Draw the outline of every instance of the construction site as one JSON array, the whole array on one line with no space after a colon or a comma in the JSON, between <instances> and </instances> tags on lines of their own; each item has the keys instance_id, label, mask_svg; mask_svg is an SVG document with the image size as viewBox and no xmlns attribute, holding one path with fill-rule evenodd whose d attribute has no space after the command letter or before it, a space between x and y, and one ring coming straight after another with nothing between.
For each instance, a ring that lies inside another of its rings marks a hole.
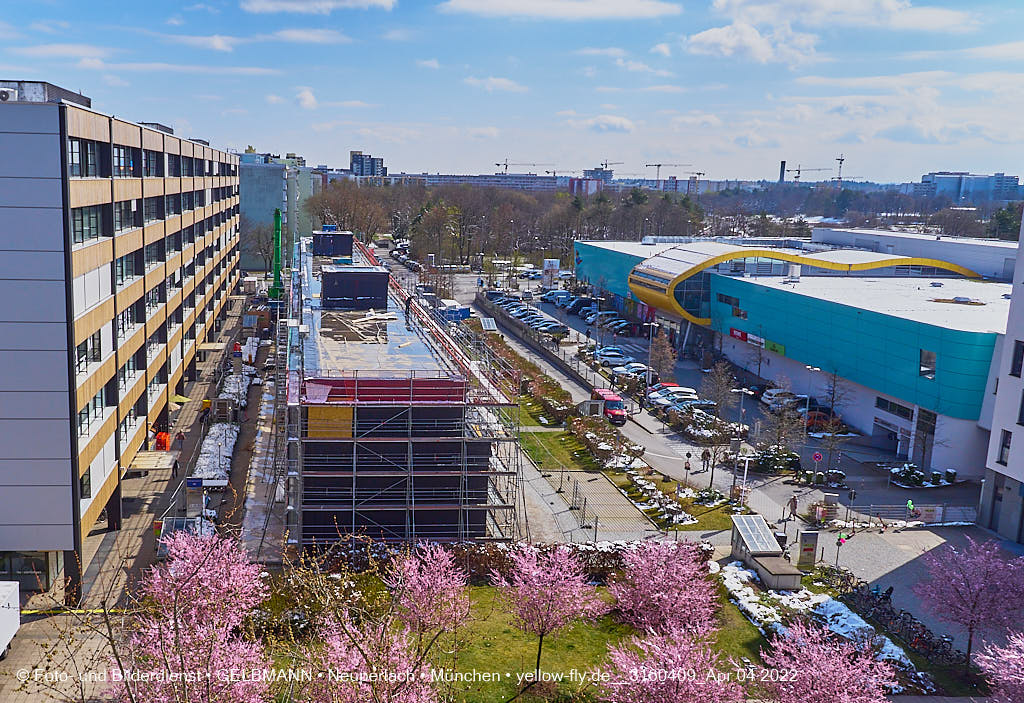
<instances>
[{"instance_id":1,"label":"construction site","mask_svg":"<svg viewBox=\"0 0 1024 703\"><path fill-rule=\"evenodd\" d=\"M327 230L298 240L293 249L291 275L282 291L277 325L274 388L267 387L261 416L266 419L265 451L255 453L247 498L245 540L268 562L284 555L328 547L347 540L368 539L397 543L420 541L509 541L518 537L516 508L522 481L518 440L518 408L499 386L496 364L483 357L483 348L457 343L444 324L413 298L351 233Z\"/></svg>"}]
</instances>

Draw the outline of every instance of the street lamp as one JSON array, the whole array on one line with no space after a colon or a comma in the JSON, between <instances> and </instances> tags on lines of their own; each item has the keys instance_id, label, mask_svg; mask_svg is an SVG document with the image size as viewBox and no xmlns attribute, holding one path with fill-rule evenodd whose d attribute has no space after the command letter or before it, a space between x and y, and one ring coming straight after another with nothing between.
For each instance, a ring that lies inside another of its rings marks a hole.
<instances>
[{"instance_id":1,"label":"street lamp","mask_svg":"<svg viewBox=\"0 0 1024 703\"><path fill-rule=\"evenodd\" d=\"M731 389L731 393L740 393L740 422L743 423L745 419L744 398L747 396L751 396L756 395L756 392L748 388L744 387L740 388Z\"/></svg>"},{"instance_id":2,"label":"street lamp","mask_svg":"<svg viewBox=\"0 0 1024 703\"><path fill-rule=\"evenodd\" d=\"M654 333L656 329L660 327L659 323L655 322L649 322L649 340L648 355L647 370L646 374L647 378L647 388L651 386L653 381L651 364Z\"/></svg>"}]
</instances>

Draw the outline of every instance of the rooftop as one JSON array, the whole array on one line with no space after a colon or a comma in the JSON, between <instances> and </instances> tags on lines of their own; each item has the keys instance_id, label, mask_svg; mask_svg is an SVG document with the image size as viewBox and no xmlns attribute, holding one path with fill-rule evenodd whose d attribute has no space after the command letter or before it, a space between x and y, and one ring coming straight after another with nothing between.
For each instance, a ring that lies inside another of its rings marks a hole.
<instances>
[{"instance_id":1,"label":"rooftop","mask_svg":"<svg viewBox=\"0 0 1024 703\"><path fill-rule=\"evenodd\" d=\"M742 279L746 282L882 314L946 328L982 333L1005 333L1010 300L1002 296L1011 292L1012 284L952 278L934 279L942 286L932 286L933 279L888 277L827 277L803 276L795 283L787 277L760 276ZM965 299L961 303L954 299Z\"/></svg>"},{"instance_id":2,"label":"rooftop","mask_svg":"<svg viewBox=\"0 0 1024 703\"><path fill-rule=\"evenodd\" d=\"M859 234L875 237L939 241L961 244L965 244L1011 250L1016 251L1019 242L992 238L941 236L931 233L886 230L865 228L854 228L838 227L836 228L815 228L813 239L817 241L831 231Z\"/></svg>"}]
</instances>

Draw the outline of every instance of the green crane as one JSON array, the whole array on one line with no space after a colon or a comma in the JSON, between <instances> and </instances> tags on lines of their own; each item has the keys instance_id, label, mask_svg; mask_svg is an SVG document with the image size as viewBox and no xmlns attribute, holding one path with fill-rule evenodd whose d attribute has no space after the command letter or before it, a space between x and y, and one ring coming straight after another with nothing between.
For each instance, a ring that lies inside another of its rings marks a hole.
<instances>
[{"instance_id":1,"label":"green crane","mask_svg":"<svg viewBox=\"0 0 1024 703\"><path fill-rule=\"evenodd\" d=\"M282 269L282 220L281 209L275 209L274 220L274 245L273 266L274 280L273 284L268 291L268 298L275 300L279 300L283 299L284 290L281 273Z\"/></svg>"}]
</instances>

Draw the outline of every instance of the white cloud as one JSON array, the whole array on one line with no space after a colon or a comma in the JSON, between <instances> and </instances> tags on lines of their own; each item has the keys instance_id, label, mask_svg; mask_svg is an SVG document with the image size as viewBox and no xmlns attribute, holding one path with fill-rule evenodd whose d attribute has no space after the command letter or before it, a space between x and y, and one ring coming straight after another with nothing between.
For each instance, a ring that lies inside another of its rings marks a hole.
<instances>
[{"instance_id":1,"label":"white cloud","mask_svg":"<svg viewBox=\"0 0 1024 703\"><path fill-rule=\"evenodd\" d=\"M567 20L645 19L676 15L682 13L682 7L674 2L662 0L457 0L446 0L438 6L441 11L465 13L489 17L518 17Z\"/></svg>"},{"instance_id":2,"label":"white cloud","mask_svg":"<svg viewBox=\"0 0 1024 703\"><path fill-rule=\"evenodd\" d=\"M681 86L668 84L662 84L658 85L653 85L647 86L641 89L642 91L647 92L672 93L681 93L686 92L685 88Z\"/></svg>"},{"instance_id":3,"label":"white cloud","mask_svg":"<svg viewBox=\"0 0 1024 703\"><path fill-rule=\"evenodd\" d=\"M180 26L184 24L184 20L178 16L173 16L165 19L165 24L172 26Z\"/></svg>"},{"instance_id":4,"label":"white cloud","mask_svg":"<svg viewBox=\"0 0 1024 703\"><path fill-rule=\"evenodd\" d=\"M626 117L602 114L588 119L576 120L571 119L566 122L571 126L578 129L587 129L595 132L604 133L630 133L634 131L636 127L634 123Z\"/></svg>"},{"instance_id":5,"label":"white cloud","mask_svg":"<svg viewBox=\"0 0 1024 703\"><path fill-rule=\"evenodd\" d=\"M208 65L176 64L164 62L140 62L108 63L96 58L84 58L77 62L76 66L82 69L108 71L153 72L186 73L216 75L276 75L282 72L277 69L242 66L216 66Z\"/></svg>"},{"instance_id":6,"label":"white cloud","mask_svg":"<svg viewBox=\"0 0 1024 703\"><path fill-rule=\"evenodd\" d=\"M675 116L671 118L671 124L679 126L692 126L706 128L718 128L723 125L723 121L715 114L693 111L684 115Z\"/></svg>"},{"instance_id":7,"label":"white cloud","mask_svg":"<svg viewBox=\"0 0 1024 703\"><path fill-rule=\"evenodd\" d=\"M587 48L580 49L573 53L581 55L616 57L624 57L627 53L624 49L616 47L598 48L589 47Z\"/></svg>"},{"instance_id":8,"label":"white cloud","mask_svg":"<svg viewBox=\"0 0 1024 703\"><path fill-rule=\"evenodd\" d=\"M650 48L650 52L658 54L665 57L670 57L672 53L671 48L668 43L659 43Z\"/></svg>"},{"instance_id":9,"label":"white cloud","mask_svg":"<svg viewBox=\"0 0 1024 703\"><path fill-rule=\"evenodd\" d=\"M712 28L689 37L686 43L689 53L716 56L748 58L760 63L779 62L796 64L811 60L815 55L815 45L818 39L815 35L793 31L787 22L774 28L768 33L763 33L752 25L744 22L735 22L727 26Z\"/></svg>"},{"instance_id":10,"label":"white cloud","mask_svg":"<svg viewBox=\"0 0 1024 703\"><path fill-rule=\"evenodd\" d=\"M311 44L330 44L351 43L351 38L335 30L329 29L310 29L287 29L279 30L270 35L272 38L287 42Z\"/></svg>"},{"instance_id":11,"label":"white cloud","mask_svg":"<svg viewBox=\"0 0 1024 703\"><path fill-rule=\"evenodd\" d=\"M977 26L977 18L973 12L915 5L909 0L714 0L714 9L735 21L742 21L750 24L775 26L790 22L812 27L854 26L898 30L909 30L955 32L969 31Z\"/></svg>"},{"instance_id":12,"label":"white cloud","mask_svg":"<svg viewBox=\"0 0 1024 703\"><path fill-rule=\"evenodd\" d=\"M360 108L365 108L376 107L376 105L359 100L346 100L342 101L332 101L324 102L323 105L332 107L353 108L359 109Z\"/></svg>"},{"instance_id":13,"label":"white cloud","mask_svg":"<svg viewBox=\"0 0 1024 703\"><path fill-rule=\"evenodd\" d=\"M165 35L166 39L175 43L210 50L226 52L230 52L234 50L236 46L245 41L243 38L224 35Z\"/></svg>"},{"instance_id":14,"label":"white cloud","mask_svg":"<svg viewBox=\"0 0 1024 703\"><path fill-rule=\"evenodd\" d=\"M413 38L414 32L408 29L402 28L395 28L382 33L381 38L388 41L395 41L399 42L404 41L408 41Z\"/></svg>"},{"instance_id":15,"label":"white cloud","mask_svg":"<svg viewBox=\"0 0 1024 703\"><path fill-rule=\"evenodd\" d=\"M469 137L475 139L497 139L500 135L500 131L497 127L490 126L478 127L469 128L466 132Z\"/></svg>"},{"instance_id":16,"label":"white cloud","mask_svg":"<svg viewBox=\"0 0 1024 703\"><path fill-rule=\"evenodd\" d=\"M0 39L14 39L20 36L13 26L6 22L0 21Z\"/></svg>"},{"instance_id":17,"label":"white cloud","mask_svg":"<svg viewBox=\"0 0 1024 703\"><path fill-rule=\"evenodd\" d=\"M70 22L59 20L45 20L31 23L29 27L31 30L45 33L54 34L64 32L70 28ZM0 23L1 28L4 23Z\"/></svg>"},{"instance_id":18,"label":"white cloud","mask_svg":"<svg viewBox=\"0 0 1024 703\"><path fill-rule=\"evenodd\" d=\"M375 125L371 127L363 127L356 130L356 134L367 139L375 139L382 142L393 143L405 143L411 141L420 139L422 134L419 129L405 127L400 125Z\"/></svg>"},{"instance_id":19,"label":"white cloud","mask_svg":"<svg viewBox=\"0 0 1024 703\"><path fill-rule=\"evenodd\" d=\"M126 87L130 85L130 83L115 75L111 74L107 74L102 77L105 84L114 87Z\"/></svg>"},{"instance_id":20,"label":"white cloud","mask_svg":"<svg viewBox=\"0 0 1024 703\"><path fill-rule=\"evenodd\" d=\"M560 116L565 117L574 116L577 114L575 110L567 109L556 112L556 116Z\"/></svg>"},{"instance_id":21,"label":"white cloud","mask_svg":"<svg viewBox=\"0 0 1024 703\"><path fill-rule=\"evenodd\" d=\"M1013 61L1024 61L1024 41L1015 41L955 50L938 50L909 52L903 55L911 59L947 59L957 57L963 57L968 58Z\"/></svg>"},{"instance_id":22,"label":"white cloud","mask_svg":"<svg viewBox=\"0 0 1024 703\"><path fill-rule=\"evenodd\" d=\"M284 98L278 95L274 94L269 94L265 96L266 102L270 104L281 104L285 102Z\"/></svg>"},{"instance_id":23,"label":"white cloud","mask_svg":"<svg viewBox=\"0 0 1024 703\"><path fill-rule=\"evenodd\" d=\"M629 59L617 58L615 62L617 66L632 72L642 72L663 77L667 77L673 75L670 71L659 69L655 69L640 61Z\"/></svg>"},{"instance_id":24,"label":"white cloud","mask_svg":"<svg viewBox=\"0 0 1024 703\"><path fill-rule=\"evenodd\" d=\"M244 11L252 13L279 13L328 14L337 9L382 9L389 10L393 8L396 0L241 0L240 6Z\"/></svg>"},{"instance_id":25,"label":"white cloud","mask_svg":"<svg viewBox=\"0 0 1024 703\"><path fill-rule=\"evenodd\" d=\"M415 62L418 67L432 69L436 70L440 68L440 64L436 58L432 58L430 59L420 59Z\"/></svg>"},{"instance_id":26,"label":"white cloud","mask_svg":"<svg viewBox=\"0 0 1024 703\"><path fill-rule=\"evenodd\" d=\"M99 59L110 55L114 52L110 48L84 44L56 43L49 44L9 48L10 53L37 58L80 58Z\"/></svg>"},{"instance_id":27,"label":"white cloud","mask_svg":"<svg viewBox=\"0 0 1024 703\"><path fill-rule=\"evenodd\" d=\"M317 100L311 88L307 87L297 87L296 99L299 105L303 108L309 110L315 109L317 106Z\"/></svg>"},{"instance_id":28,"label":"white cloud","mask_svg":"<svg viewBox=\"0 0 1024 703\"><path fill-rule=\"evenodd\" d=\"M598 86L594 88L596 92L605 93L614 93L621 92L622 88L615 86Z\"/></svg>"},{"instance_id":29,"label":"white cloud","mask_svg":"<svg viewBox=\"0 0 1024 703\"><path fill-rule=\"evenodd\" d=\"M599 106L603 110L615 110L619 108L619 106L615 104L609 103L604 103Z\"/></svg>"},{"instance_id":30,"label":"white cloud","mask_svg":"<svg viewBox=\"0 0 1024 703\"><path fill-rule=\"evenodd\" d=\"M485 78L470 77L464 78L464 83L471 86L482 88L489 92L527 92L526 87L508 78L490 76Z\"/></svg>"}]
</instances>

